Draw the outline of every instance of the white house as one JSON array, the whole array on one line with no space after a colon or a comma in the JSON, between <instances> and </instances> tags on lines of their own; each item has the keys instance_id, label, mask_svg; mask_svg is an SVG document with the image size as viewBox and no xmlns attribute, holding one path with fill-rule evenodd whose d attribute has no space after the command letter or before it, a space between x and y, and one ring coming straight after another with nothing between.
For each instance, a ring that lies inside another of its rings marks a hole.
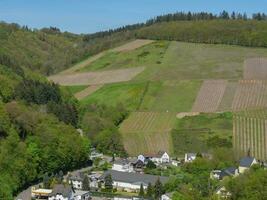
<instances>
[{"instance_id":1,"label":"white house","mask_svg":"<svg viewBox=\"0 0 267 200\"><path fill-rule=\"evenodd\" d=\"M74 198L74 192L70 186L65 186L61 184L57 184L59 185L55 185L52 191L49 195L48 200L73 200Z\"/></svg>"},{"instance_id":2,"label":"white house","mask_svg":"<svg viewBox=\"0 0 267 200\"><path fill-rule=\"evenodd\" d=\"M161 200L172 200L173 191L172 193L168 193L164 194L161 196Z\"/></svg>"},{"instance_id":3,"label":"white house","mask_svg":"<svg viewBox=\"0 0 267 200\"><path fill-rule=\"evenodd\" d=\"M119 159L121 160L114 161L113 165L112 166L112 170L123 172L132 172L134 171L133 166L127 159Z\"/></svg>"},{"instance_id":4,"label":"white house","mask_svg":"<svg viewBox=\"0 0 267 200\"><path fill-rule=\"evenodd\" d=\"M245 157L240 160L238 171L239 169L239 173L243 173L247 170L253 165L258 163L256 159L253 157Z\"/></svg>"},{"instance_id":5,"label":"white house","mask_svg":"<svg viewBox=\"0 0 267 200\"><path fill-rule=\"evenodd\" d=\"M102 175L102 173L98 172L93 172L88 176L89 178L89 182L90 188L98 188L98 183L100 179L100 178Z\"/></svg>"},{"instance_id":6,"label":"white house","mask_svg":"<svg viewBox=\"0 0 267 200\"><path fill-rule=\"evenodd\" d=\"M86 176L82 173L81 172L77 172L77 173L70 174L69 177L70 175L69 180L69 184L72 184L73 188L76 189L77 189L81 190L83 187L83 181Z\"/></svg>"},{"instance_id":7,"label":"white house","mask_svg":"<svg viewBox=\"0 0 267 200\"><path fill-rule=\"evenodd\" d=\"M137 160L139 160L143 162L144 164L145 162L145 157L143 155L139 155L137 158Z\"/></svg>"},{"instance_id":8,"label":"white house","mask_svg":"<svg viewBox=\"0 0 267 200\"><path fill-rule=\"evenodd\" d=\"M74 196L74 200L89 200L90 199L90 195L89 191L75 190Z\"/></svg>"},{"instance_id":9,"label":"white house","mask_svg":"<svg viewBox=\"0 0 267 200\"><path fill-rule=\"evenodd\" d=\"M186 152L184 161L185 163L194 161L196 159L197 155L196 153L187 153Z\"/></svg>"},{"instance_id":10,"label":"white house","mask_svg":"<svg viewBox=\"0 0 267 200\"><path fill-rule=\"evenodd\" d=\"M151 160L156 163L160 164L164 163L168 163L170 162L170 158L167 152L159 151L157 155L152 157Z\"/></svg>"},{"instance_id":11,"label":"white house","mask_svg":"<svg viewBox=\"0 0 267 200\"><path fill-rule=\"evenodd\" d=\"M101 176L102 181L104 181L105 177L110 174L112 177L113 183L113 187L118 189L119 190L124 190L132 192L133 191L137 191L141 188L140 187L142 183L145 190L150 182L153 186L157 180L160 179L161 183L165 184L168 180L169 178L167 177L150 175L146 174L134 173L123 172L112 170L108 170Z\"/></svg>"}]
</instances>

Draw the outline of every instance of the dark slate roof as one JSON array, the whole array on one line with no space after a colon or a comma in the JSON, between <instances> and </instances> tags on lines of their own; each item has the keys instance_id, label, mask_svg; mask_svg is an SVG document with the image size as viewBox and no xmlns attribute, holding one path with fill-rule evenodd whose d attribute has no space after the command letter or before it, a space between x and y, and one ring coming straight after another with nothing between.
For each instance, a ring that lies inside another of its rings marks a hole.
<instances>
[{"instance_id":1,"label":"dark slate roof","mask_svg":"<svg viewBox=\"0 0 267 200\"><path fill-rule=\"evenodd\" d=\"M251 157L245 157L240 160L240 164L238 164L242 167L246 167L249 168L250 167L252 163L255 158Z\"/></svg>"},{"instance_id":2,"label":"dark slate roof","mask_svg":"<svg viewBox=\"0 0 267 200\"><path fill-rule=\"evenodd\" d=\"M71 187L70 186L66 186L61 184L58 184L54 186L52 191L53 192L48 195L51 196L57 196L55 195L60 194L64 197L69 197L71 194L73 192Z\"/></svg>"},{"instance_id":3,"label":"dark slate roof","mask_svg":"<svg viewBox=\"0 0 267 200\"><path fill-rule=\"evenodd\" d=\"M81 172L76 172L78 173L71 174L70 179L69 177L70 180L79 181L83 181L85 177L85 175Z\"/></svg>"},{"instance_id":4,"label":"dark slate roof","mask_svg":"<svg viewBox=\"0 0 267 200\"><path fill-rule=\"evenodd\" d=\"M170 178L162 176L157 176L145 174L133 173L123 172L112 170L107 170L101 177L101 179L104 179L109 173L112 177L113 181L119 181L134 184L141 185L139 184L143 183L143 185L148 185L149 183L153 184L157 181L158 177L162 183L165 184L168 180Z\"/></svg>"},{"instance_id":5,"label":"dark slate roof","mask_svg":"<svg viewBox=\"0 0 267 200\"><path fill-rule=\"evenodd\" d=\"M220 175L220 179L221 179L227 176L234 176L237 169L238 168L232 167L228 167L230 168L227 168L221 171Z\"/></svg>"}]
</instances>

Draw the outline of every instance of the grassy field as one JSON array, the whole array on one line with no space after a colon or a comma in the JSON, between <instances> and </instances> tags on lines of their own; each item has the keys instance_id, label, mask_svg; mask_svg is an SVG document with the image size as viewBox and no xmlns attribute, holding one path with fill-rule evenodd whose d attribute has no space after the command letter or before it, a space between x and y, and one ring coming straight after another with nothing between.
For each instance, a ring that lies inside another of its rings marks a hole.
<instances>
[{"instance_id":1,"label":"grassy field","mask_svg":"<svg viewBox=\"0 0 267 200\"><path fill-rule=\"evenodd\" d=\"M242 78L243 74L243 66L245 58L254 57L267 57L267 50L263 48L249 48L236 46L224 45L197 44L191 43L175 42L171 42L165 54L161 64L152 66L147 68L143 73L139 74L136 78L138 80L181 80L204 79L238 79Z\"/></svg>"},{"instance_id":2,"label":"grassy field","mask_svg":"<svg viewBox=\"0 0 267 200\"><path fill-rule=\"evenodd\" d=\"M164 111L177 112L186 112L190 111L199 89L202 81L168 81L162 82L158 81L156 82L150 82L148 89L141 105L140 110L157 111L161 111L166 112Z\"/></svg>"},{"instance_id":3,"label":"grassy field","mask_svg":"<svg viewBox=\"0 0 267 200\"><path fill-rule=\"evenodd\" d=\"M172 145L170 132L174 125L176 117L175 118L175 113L165 112L134 112L120 125L120 132L122 133L124 146L127 151L130 155L137 155L142 153L149 154L154 154L161 150L166 152L172 153Z\"/></svg>"},{"instance_id":4,"label":"grassy field","mask_svg":"<svg viewBox=\"0 0 267 200\"><path fill-rule=\"evenodd\" d=\"M156 64L160 64L163 58L163 56L168 46L169 42L163 41L159 41L131 51L121 51L123 52L110 51L106 53L101 57L85 67L80 69L79 71L82 72L90 71L103 70L109 70L125 68L142 66L146 66L147 67Z\"/></svg>"},{"instance_id":5,"label":"grassy field","mask_svg":"<svg viewBox=\"0 0 267 200\"><path fill-rule=\"evenodd\" d=\"M115 106L119 103L121 103L126 106L127 110L136 110L139 105L143 94L145 89L146 84L147 83L143 82L141 83L123 83L125 84L117 83L113 84L105 85L97 91L81 100L82 105L83 104L89 104L95 102L99 103L100 104L105 104L111 106Z\"/></svg>"},{"instance_id":6,"label":"grassy field","mask_svg":"<svg viewBox=\"0 0 267 200\"><path fill-rule=\"evenodd\" d=\"M175 128L172 132L172 138L174 153L175 155L180 156L187 152L210 152L213 148L222 147L231 147L232 135L232 127L233 129L232 120L232 113L221 113L219 114L201 114L196 116L181 118L183 119L178 119Z\"/></svg>"},{"instance_id":7,"label":"grassy field","mask_svg":"<svg viewBox=\"0 0 267 200\"><path fill-rule=\"evenodd\" d=\"M87 88L89 86L83 85L78 85L76 86L61 86L65 88L66 88L73 94L77 93Z\"/></svg>"}]
</instances>

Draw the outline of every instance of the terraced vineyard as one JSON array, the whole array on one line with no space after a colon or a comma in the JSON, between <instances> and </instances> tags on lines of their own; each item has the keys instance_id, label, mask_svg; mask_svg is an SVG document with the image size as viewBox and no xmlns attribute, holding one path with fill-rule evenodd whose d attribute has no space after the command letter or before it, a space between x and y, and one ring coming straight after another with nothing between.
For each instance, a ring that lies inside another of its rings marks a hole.
<instances>
[{"instance_id":1,"label":"terraced vineyard","mask_svg":"<svg viewBox=\"0 0 267 200\"><path fill-rule=\"evenodd\" d=\"M232 105L234 97L236 92L237 86L238 85L237 82L232 81L228 81L223 97L221 100L220 104L217 109L217 111L221 112L224 111L231 111L232 109Z\"/></svg>"},{"instance_id":2,"label":"terraced vineyard","mask_svg":"<svg viewBox=\"0 0 267 200\"><path fill-rule=\"evenodd\" d=\"M267 107L267 81L251 80L240 80L238 84L233 102L232 107L233 111L239 111L249 109L263 108Z\"/></svg>"},{"instance_id":3,"label":"terraced vineyard","mask_svg":"<svg viewBox=\"0 0 267 200\"><path fill-rule=\"evenodd\" d=\"M267 160L267 109L263 110L253 111L240 112L235 114L233 118L233 143L237 158L248 154L262 160Z\"/></svg>"},{"instance_id":4,"label":"terraced vineyard","mask_svg":"<svg viewBox=\"0 0 267 200\"><path fill-rule=\"evenodd\" d=\"M200 89L197 97L192 109L192 112L215 112L220 104L220 103L222 99L227 85L227 81L225 80L205 80Z\"/></svg>"},{"instance_id":5,"label":"terraced vineyard","mask_svg":"<svg viewBox=\"0 0 267 200\"><path fill-rule=\"evenodd\" d=\"M266 80L267 78L267 59L265 58L251 58L246 60L245 59L244 68L244 79L253 80Z\"/></svg>"},{"instance_id":6,"label":"terraced vineyard","mask_svg":"<svg viewBox=\"0 0 267 200\"><path fill-rule=\"evenodd\" d=\"M133 112L122 124L120 128L120 132L122 133L123 137L124 146L127 151L131 155L137 155L141 153L152 154L157 153L160 149L168 152L172 151L171 137L170 132L174 125L175 119L175 113L171 113L165 112L166 113L154 112Z\"/></svg>"}]
</instances>

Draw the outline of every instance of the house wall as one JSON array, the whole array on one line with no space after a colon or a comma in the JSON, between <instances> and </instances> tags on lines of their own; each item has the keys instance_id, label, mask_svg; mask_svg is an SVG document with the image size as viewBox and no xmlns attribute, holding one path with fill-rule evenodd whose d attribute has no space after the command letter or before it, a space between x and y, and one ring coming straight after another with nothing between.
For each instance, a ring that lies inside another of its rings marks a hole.
<instances>
[{"instance_id":1,"label":"house wall","mask_svg":"<svg viewBox=\"0 0 267 200\"><path fill-rule=\"evenodd\" d=\"M166 163L170 162L170 158L168 154L166 152L162 155L161 160L162 163Z\"/></svg>"},{"instance_id":2,"label":"house wall","mask_svg":"<svg viewBox=\"0 0 267 200\"><path fill-rule=\"evenodd\" d=\"M124 172L133 172L134 171L132 166L128 164L124 165L118 164L113 164L112 169L112 170Z\"/></svg>"},{"instance_id":3,"label":"house wall","mask_svg":"<svg viewBox=\"0 0 267 200\"><path fill-rule=\"evenodd\" d=\"M71 181L73 186L75 189L82 189L82 181L72 180L70 180L69 182L71 185Z\"/></svg>"},{"instance_id":4,"label":"house wall","mask_svg":"<svg viewBox=\"0 0 267 200\"><path fill-rule=\"evenodd\" d=\"M138 185L129 183L117 181L113 181L113 187L126 189L133 190L139 190L141 185L142 184L136 184ZM145 190L146 188L148 187L144 185L143 186Z\"/></svg>"},{"instance_id":5,"label":"house wall","mask_svg":"<svg viewBox=\"0 0 267 200\"><path fill-rule=\"evenodd\" d=\"M74 200L89 200L90 198L89 192L88 194L87 194L80 196L81 195L74 196Z\"/></svg>"}]
</instances>

